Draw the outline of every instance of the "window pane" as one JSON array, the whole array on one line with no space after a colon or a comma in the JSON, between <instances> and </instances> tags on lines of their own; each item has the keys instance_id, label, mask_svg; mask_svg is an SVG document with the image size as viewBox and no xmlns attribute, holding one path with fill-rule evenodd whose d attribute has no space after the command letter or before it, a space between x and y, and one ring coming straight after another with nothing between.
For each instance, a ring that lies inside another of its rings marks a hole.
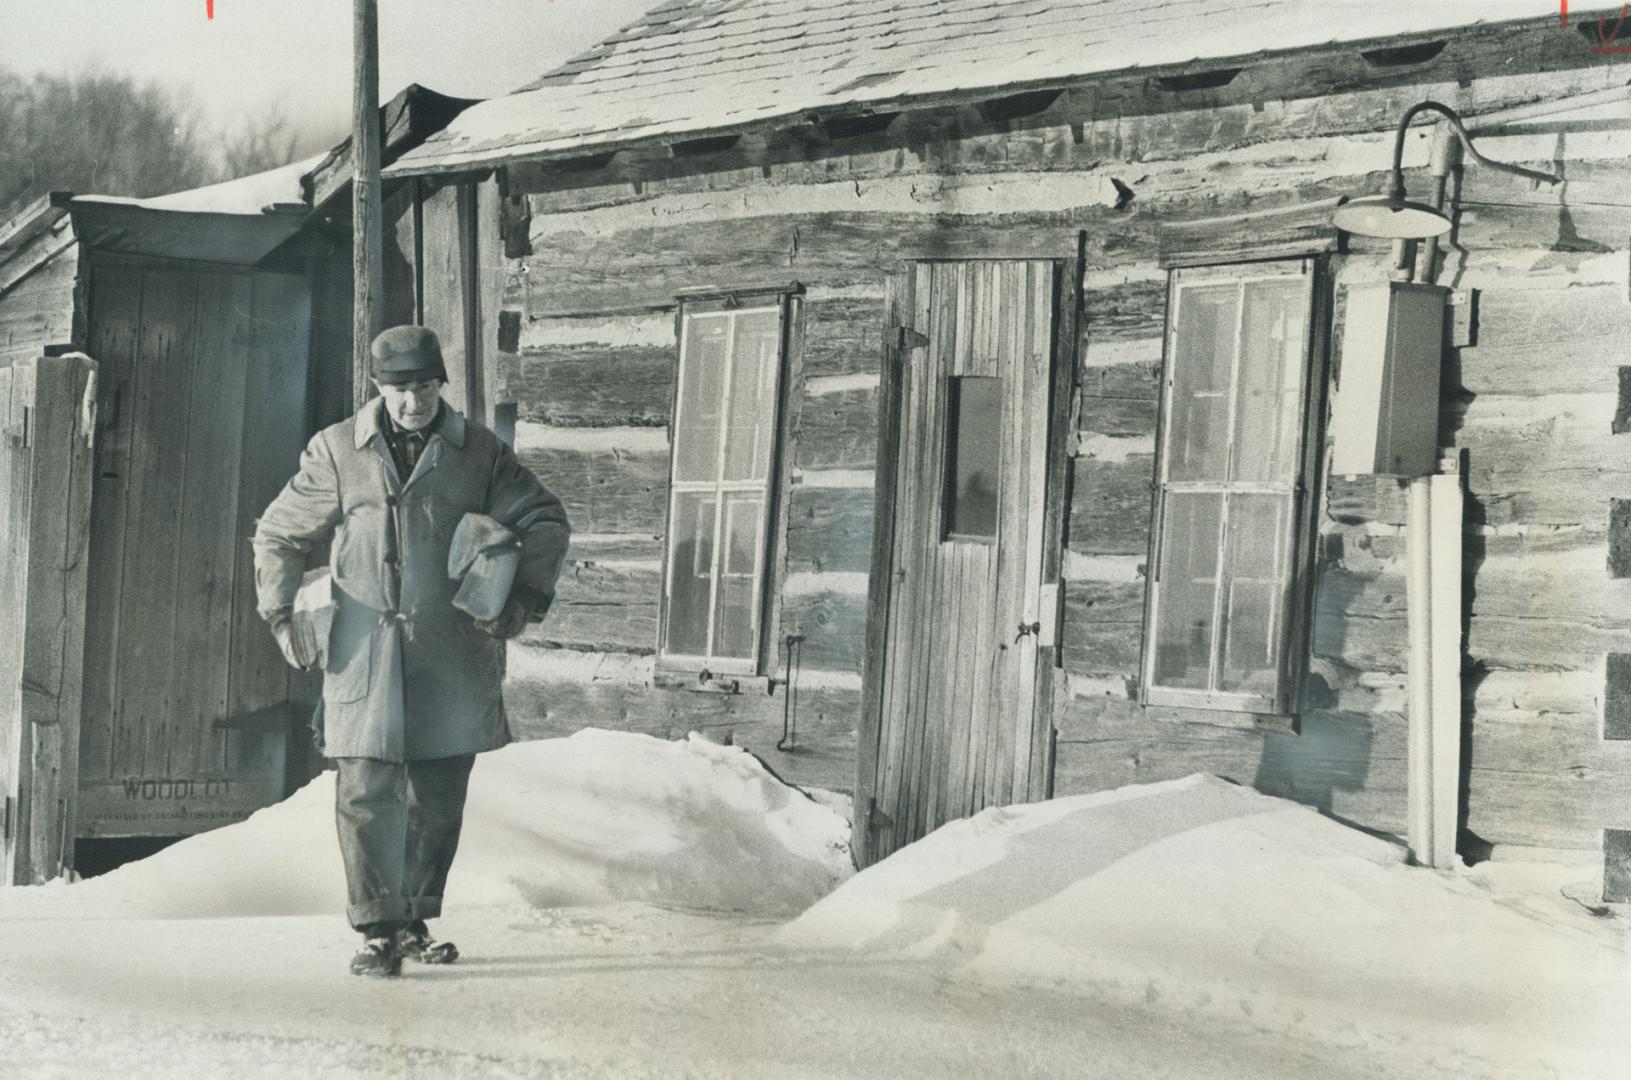
<instances>
[{"instance_id":1,"label":"window pane","mask_svg":"<svg viewBox=\"0 0 1631 1080\"><path fill-rule=\"evenodd\" d=\"M714 626L713 656L741 659L753 659L758 639L758 592L755 588L762 499L754 497L727 497L723 527L726 535Z\"/></svg>"},{"instance_id":2,"label":"window pane","mask_svg":"<svg viewBox=\"0 0 1631 1080\"><path fill-rule=\"evenodd\" d=\"M662 629L662 654L710 667L717 661L733 661L725 670L751 669L758 656L762 627L764 533L778 425L783 309L779 307L686 313L683 325L683 357L675 426L666 623Z\"/></svg>"},{"instance_id":3,"label":"window pane","mask_svg":"<svg viewBox=\"0 0 1631 1080\"><path fill-rule=\"evenodd\" d=\"M1173 385L1168 427L1168 478L1176 481L1225 480L1230 387L1239 311L1238 285L1201 286L1178 289L1177 320L1172 359Z\"/></svg>"},{"instance_id":4,"label":"window pane","mask_svg":"<svg viewBox=\"0 0 1631 1080\"><path fill-rule=\"evenodd\" d=\"M746 313L735 318L728 429L724 480L762 479L768 475L776 415L775 390L779 365L781 326L779 310Z\"/></svg>"},{"instance_id":5,"label":"window pane","mask_svg":"<svg viewBox=\"0 0 1631 1080\"><path fill-rule=\"evenodd\" d=\"M1206 689L1208 685L1213 636L1212 629L1216 592L1223 496L1219 494L1170 494L1166 502L1157 603L1153 683L1160 686Z\"/></svg>"},{"instance_id":6,"label":"window pane","mask_svg":"<svg viewBox=\"0 0 1631 1080\"><path fill-rule=\"evenodd\" d=\"M1291 497L1287 495L1231 495L1228 524L1230 549L1222 627L1223 659L1219 690L1274 696L1278 687L1278 651L1283 611L1281 600L1289 566L1288 551L1291 538Z\"/></svg>"},{"instance_id":7,"label":"window pane","mask_svg":"<svg viewBox=\"0 0 1631 1080\"><path fill-rule=\"evenodd\" d=\"M1242 481L1294 483L1298 469L1299 416L1307 330L1306 284L1299 278L1257 282L1246 285L1243 325L1243 343L1238 376L1233 478Z\"/></svg>"},{"instance_id":8,"label":"window pane","mask_svg":"<svg viewBox=\"0 0 1631 1080\"><path fill-rule=\"evenodd\" d=\"M666 650L671 654L704 656L707 639L716 497L711 493L677 493L675 497L669 558L670 587L666 634Z\"/></svg>"},{"instance_id":9,"label":"window pane","mask_svg":"<svg viewBox=\"0 0 1631 1080\"><path fill-rule=\"evenodd\" d=\"M724 561L721 572L728 577L752 577L756 572L759 524L763 501L758 495L750 496L727 496L724 526L728 543L723 553Z\"/></svg>"},{"instance_id":10,"label":"window pane","mask_svg":"<svg viewBox=\"0 0 1631 1080\"><path fill-rule=\"evenodd\" d=\"M685 324L686 341L675 433L675 479L681 481L711 481L716 479L719 430L729 319L721 316L686 317Z\"/></svg>"},{"instance_id":11,"label":"window pane","mask_svg":"<svg viewBox=\"0 0 1631 1080\"><path fill-rule=\"evenodd\" d=\"M960 537L995 538L997 529L998 491L1000 472L1001 418L1001 381L992 377L954 377L949 380L947 410L945 534Z\"/></svg>"}]
</instances>

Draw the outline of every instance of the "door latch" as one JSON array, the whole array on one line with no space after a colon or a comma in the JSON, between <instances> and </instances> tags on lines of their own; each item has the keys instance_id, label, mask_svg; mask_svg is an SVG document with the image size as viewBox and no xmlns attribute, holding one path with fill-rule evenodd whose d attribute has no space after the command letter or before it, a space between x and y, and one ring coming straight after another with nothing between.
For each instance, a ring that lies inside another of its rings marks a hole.
<instances>
[{"instance_id":1,"label":"door latch","mask_svg":"<svg viewBox=\"0 0 1631 1080\"><path fill-rule=\"evenodd\" d=\"M1022 622L1018 624L1018 632L1015 639L1016 645L1024 636L1039 635L1041 630L1041 621L1035 621L1029 624Z\"/></svg>"}]
</instances>

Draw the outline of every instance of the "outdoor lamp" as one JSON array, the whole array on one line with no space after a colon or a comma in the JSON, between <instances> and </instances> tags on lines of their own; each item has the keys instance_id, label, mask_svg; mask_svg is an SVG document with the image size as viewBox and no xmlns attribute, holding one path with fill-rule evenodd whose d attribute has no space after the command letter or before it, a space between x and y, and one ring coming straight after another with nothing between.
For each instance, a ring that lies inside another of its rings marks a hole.
<instances>
[{"instance_id":1,"label":"outdoor lamp","mask_svg":"<svg viewBox=\"0 0 1631 1080\"><path fill-rule=\"evenodd\" d=\"M1438 112L1449 120L1467 153L1481 164L1536 180L1554 184L1560 182L1560 177L1489 159L1477 151L1458 114L1452 108L1428 99L1413 106L1405 112L1398 127L1391 171L1391 186L1387 195L1360 198L1345 203L1333 213L1332 222L1340 229L1352 234L1376 238L1401 240L1424 239L1443 235L1451 229L1452 221L1446 213L1430 204L1407 200L1402 168L1402 158L1408 126L1417 113L1430 110Z\"/></svg>"}]
</instances>

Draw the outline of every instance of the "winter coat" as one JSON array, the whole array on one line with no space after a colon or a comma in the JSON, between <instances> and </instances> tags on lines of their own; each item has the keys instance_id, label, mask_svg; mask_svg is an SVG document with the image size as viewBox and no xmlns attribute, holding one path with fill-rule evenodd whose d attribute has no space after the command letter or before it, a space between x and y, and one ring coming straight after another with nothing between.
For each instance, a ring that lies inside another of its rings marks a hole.
<instances>
[{"instance_id":1,"label":"winter coat","mask_svg":"<svg viewBox=\"0 0 1631 1080\"><path fill-rule=\"evenodd\" d=\"M254 539L258 608L269 622L289 611L310 553L327 543L337 603L323 688L324 753L330 757L364 757L392 761L428 759L494 750L510 740L501 694L507 644L477 629L473 619L450 603L459 583L449 580L448 557L453 534L465 513L485 513L521 533L522 553L512 595L529 599L531 620L541 618L553 598L570 530L563 506L491 431L444 406L441 420L407 482L400 480L383 428L383 400L375 398L353 418L320 431L305 448L298 471L258 521Z\"/></svg>"}]
</instances>

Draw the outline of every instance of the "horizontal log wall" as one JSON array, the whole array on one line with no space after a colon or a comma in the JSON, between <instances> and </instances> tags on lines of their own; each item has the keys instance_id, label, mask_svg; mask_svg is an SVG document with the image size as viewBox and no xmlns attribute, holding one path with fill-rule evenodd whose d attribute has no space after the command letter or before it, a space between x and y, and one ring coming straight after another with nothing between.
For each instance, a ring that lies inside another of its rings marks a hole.
<instances>
[{"instance_id":1,"label":"horizontal log wall","mask_svg":"<svg viewBox=\"0 0 1631 1080\"><path fill-rule=\"evenodd\" d=\"M1622 826L1631 785L1631 753L1602 738L1605 655L1631 650L1631 593L1609 576L1609 499L1626 491L1627 446L1613 434L1626 347L1603 329L1628 315L1627 250L1631 206L1622 182L1631 141L1624 131L1582 131L1564 121L1544 134L1481 139L1487 155L1562 170L1569 184L1544 191L1506 174L1471 168L1464 178L1458 243L1440 277L1470 309L1457 313L1461 336L1446 362L1441 442L1464 449L1467 465L1465 850L1476 853L1486 843L1595 848L1605 826ZM1405 492L1394 480L1325 478L1312 665L1299 735L1234 730L1193 722L1205 714L1137 707L1165 282L1151 252L1145 261L1103 263L1083 281L1087 324L1067 577L1064 661L1073 693L1060 718L1056 790L1064 794L1211 770L1370 828L1402 834L1405 824ZM1338 287L1386 277L1387 253L1373 242L1355 240L1351 255L1334 259ZM1240 206L1247 191L1275 188L1278 166L1235 178L1233 162L1214 171L1216 207ZM1308 140L1291 158L1323 155L1330 140ZM1373 175L1340 180L1351 192L1375 189Z\"/></svg>"},{"instance_id":2,"label":"horizontal log wall","mask_svg":"<svg viewBox=\"0 0 1631 1080\"><path fill-rule=\"evenodd\" d=\"M702 692L659 685L651 655L551 649L527 643L511 646L505 697L513 734L524 739L562 737L588 726L633 731L676 740L695 730L716 741L745 746L791 782L847 791L853 784L855 724L860 702L860 679L829 675L797 679L790 699L787 687L778 687L773 695L759 689L736 694Z\"/></svg>"},{"instance_id":3,"label":"horizontal log wall","mask_svg":"<svg viewBox=\"0 0 1631 1080\"><path fill-rule=\"evenodd\" d=\"M1261 76L1261 93L1070 90L1039 116L982 124L969 109L904 114L894 129L841 146L788 135L749 136L717 158L683 163L625 154L599 173L564 174L534 165L511 170L531 216L515 215L499 305L512 333L494 400L517 403L522 456L566 497L579 535L556 613L513 652L512 702L536 702L517 725L535 735L595 724L674 734L697 725L762 751L781 734L776 700L665 689L652 677L675 349L674 294L684 287L804 283L803 370L783 581L785 626L803 630L818 712L810 757L775 758L793 779L850 786L872 506L878 359L885 275L915 258L1072 257L1085 234L1081 371L1064 576L1063 660L1070 690L1058 700L1055 793L1065 795L1209 770L1377 830L1403 832L1405 816L1404 497L1393 481L1324 479L1314 657L1298 736L1224 727L1225 716L1136 706L1166 280L1160 265L1160 225L1382 190L1396 119L1412 102L1434 97L1470 114L1623 85L1625 68L1609 57L1545 63L1546 74L1477 75L1514 67L1457 58L1454 43L1440 60L1402 71ZM1631 607L1607 573L1610 497L1631 497L1631 458L1613 433L1625 349L1613 328L1627 316L1627 133L1602 125L1535 122L1524 132L1480 140L1489 156L1564 170L1569 183L1552 190L1473 165L1462 179L1460 231L1440 279L1470 298L1462 318L1472 338L1447 361L1443 440L1467 451L1468 825L1474 835L1496 843L1592 847L1604 825L1630 825L1631 752L1600 739L1605 655L1631 653ZM1355 240L1351 254L1331 260L1340 285L1386 277L1387 245ZM1405 166L1412 193L1426 187L1427 129L1407 140Z\"/></svg>"},{"instance_id":4,"label":"horizontal log wall","mask_svg":"<svg viewBox=\"0 0 1631 1080\"><path fill-rule=\"evenodd\" d=\"M628 313L625 305L609 304L606 312L532 318L523 307L506 307L493 324L518 326L513 341L501 341L494 402L515 404L518 455L566 501L576 534L551 615L512 647L507 695L513 728L520 737L549 737L593 725L681 738L691 729L750 748L790 780L844 790L853 786L855 732L859 714L866 575L870 553L882 280L862 289L811 289L802 296L798 400L788 436L792 482L785 504L786 556L769 574L780 595L775 682L750 681L740 694L724 694L685 687L683 679L659 676L655 661L660 616L672 401L678 361L673 294L691 282L674 277L665 288L666 310ZM511 287L538 272L530 259L507 276ZM791 666L779 638L803 636Z\"/></svg>"}]
</instances>

